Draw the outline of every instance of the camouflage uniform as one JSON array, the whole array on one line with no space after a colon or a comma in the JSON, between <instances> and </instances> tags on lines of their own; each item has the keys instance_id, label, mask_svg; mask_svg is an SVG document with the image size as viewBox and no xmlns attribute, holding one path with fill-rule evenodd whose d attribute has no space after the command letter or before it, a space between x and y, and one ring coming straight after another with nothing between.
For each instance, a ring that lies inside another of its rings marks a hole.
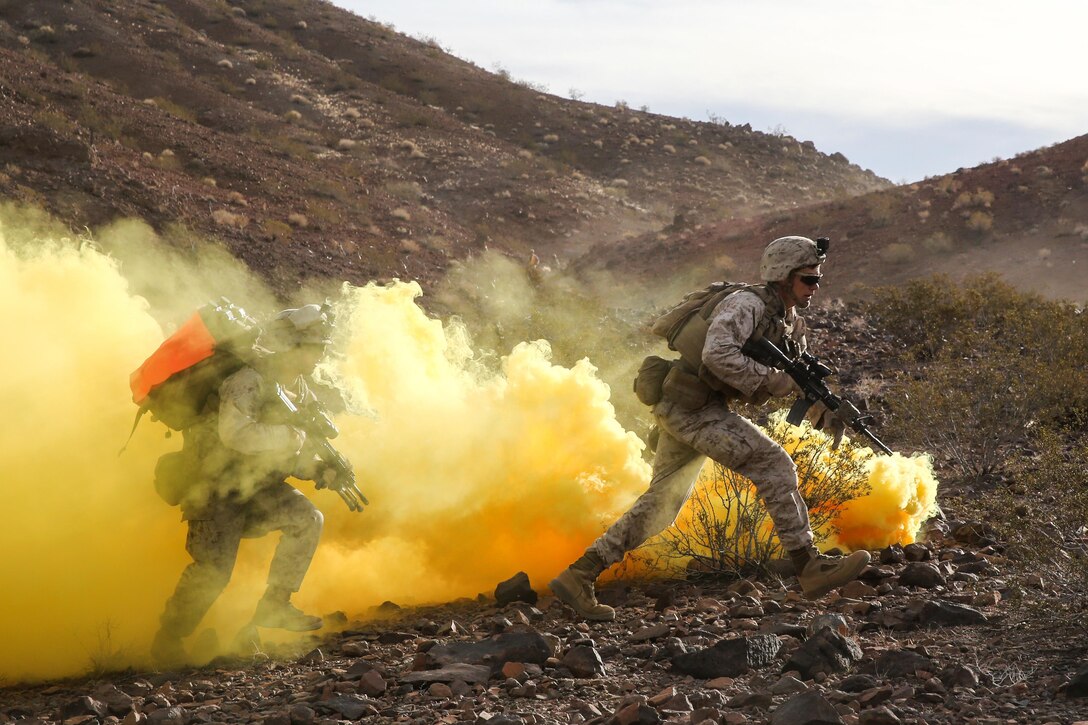
<instances>
[{"instance_id":1,"label":"camouflage uniform","mask_svg":"<svg viewBox=\"0 0 1088 725\"><path fill-rule=\"evenodd\" d=\"M268 589L297 592L318 544L324 517L304 495L284 480L294 473L303 437L291 426L266 422L270 382L252 367L246 367L226 379L219 388L219 406L200 423L186 431L186 448L192 451L192 460L199 461L199 484L192 486L182 504L183 518L189 522L186 548L194 561L184 570L172 597L167 602L161 621L163 630L179 638L191 634L230 580L241 538L258 538L274 531L283 531L268 573ZM300 476L309 477L313 473L298 471Z\"/></svg>"},{"instance_id":2,"label":"camouflage uniform","mask_svg":"<svg viewBox=\"0 0 1088 725\"><path fill-rule=\"evenodd\" d=\"M622 560L625 554L671 525L690 495L705 456L752 480L765 504L785 549L793 550L811 546L813 539L806 506L798 490L796 467L787 452L752 423L729 409L725 396L715 396L703 408L689 409L666 397L652 409L660 431L650 486L628 511L589 547L607 566ZM740 291L728 296L714 311L703 351L703 364L708 372L749 400L767 399L762 389L772 369L741 353L741 349L765 315L770 314L777 324L772 326L804 350L804 324L794 310L770 309L758 295Z\"/></svg>"}]
</instances>

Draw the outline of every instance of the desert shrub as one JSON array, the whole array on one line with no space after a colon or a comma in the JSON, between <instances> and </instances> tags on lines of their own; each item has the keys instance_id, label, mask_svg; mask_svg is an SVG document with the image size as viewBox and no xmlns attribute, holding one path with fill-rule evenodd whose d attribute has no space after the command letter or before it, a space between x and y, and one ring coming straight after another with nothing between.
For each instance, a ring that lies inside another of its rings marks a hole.
<instances>
[{"instance_id":1,"label":"desert shrub","mask_svg":"<svg viewBox=\"0 0 1088 725\"><path fill-rule=\"evenodd\" d=\"M283 222L276 220L266 220L261 225L262 231L266 237L283 241L287 241L291 238L293 230L291 226Z\"/></svg>"},{"instance_id":2,"label":"desert shrub","mask_svg":"<svg viewBox=\"0 0 1088 725\"><path fill-rule=\"evenodd\" d=\"M1088 362L1088 320L1071 305L1020 292L991 274L973 277L957 284L944 276L913 281L901 286L877 289L865 308L872 322L897 338L905 351L905 367L887 394L891 435L941 456L957 474L973 480L1007 469L1009 447L1028 441L1037 426L1082 419L1088 410L1088 383L1078 373Z\"/></svg>"},{"instance_id":3,"label":"desert shrub","mask_svg":"<svg viewBox=\"0 0 1088 725\"><path fill-rule=\"evenodd\" d=\"M944 232L938 232L922 240L922 247L928 252L932 254L941 254L950 252L953 248L953 243L951 238Z\"/></svg>"},{"instance_id":4,"label":"desert shrub","mask_svg":"<svg viewBox=\"0 0 1088 725\"><path fill-rule=\"evenodd\" d=\"M912 260L915 256L915 251L912 245L905 243L891 243L883 248L880 252L880 256L883 261L890 264L897 265L904 264Z\"/></svg>"},{"instance_id":5,"label":"desert shrub","mask_svg":"<svg viewBox=\"0 0 1088 725\"><path fill-rule=\"evenodd\" d=\"M976 208L987 208L991 207L995 197L993 193L979 187L974 193L966 191L959 194L952 206L952 210Z\"/></svg>"},{"instance_id":6,"label":"desert shrub","mask_svg":"<svg viewBox=\"0 0 1088 725\"><path fill-rule=\"evenodd\" d=\"M1077 434L1044 427L1033 440L1038 455L1018 465L1014 484L997 490L992 499L982 503L979 514L993 526L998 537L1006 546L1006 555L1024 570L1040 575L1048 585L1062 589L1080 610L1088 606L1088 549L1085 538L1085 527L1088 520L1088 487L1069 484L1088 480L1088 447L1077 441Z\"/></svg>"},{"instance_id":7,"label":"desert shrub","mask_svg":"<svg viewBox=\"0 0 1088 725\"><path fill-rule=\"evenodd\" d=\"M939 178L934 187L937 192L945 195L959 192L963 184L951 174Z\"/></svg>"},{"instance_id":8,"label":"desert shrub","mask_svg":"<svg viewBox=\"0 0 1088 725\"><path fill-rule=\"evenodd\" d=\"M236 229L243 229L250 221L243 215L234 213L224 209L217 209L212 212L212 218L215 223L220 226Z\"/></svg>"},{"instance_id":9,"label":"desert shrub","mask_svg":"<svg viewBox=\"0 0 1088 725\"><path fill-rule=\"evenodd\" d=\"M393 120L396 126L403 128L418 127L426 127L432 125L432 118L430 114L423 111L423 110L411 107L397 110L393 114Z\"/></svg>"},{"instance_id":10,"label":"desert shrub","mask_svg":"<svg viewBox=\"0 0 1088 725\"><path fill-rule=\"evenodd\" d=\"M872 225L877 228L882 228L888 226L893 220L895 216L895 212L896 200L889 194L878 194L869 198L867 202L867 209L869 218Z\"/></svg>"},{"instance_id":11,"label":"desert shrub","mask_svg":"<svg viewBox=\"0 0 1088 725\"><path fill-rule=\"evenodd\" d=\"M783 557L785 553L762 500L749 480L715 462L712 476L695 490L678 518L677 525L666 530L649 548L665 560L695 559L699 571L740 575L765 572L772 561ZM773 415L767 429L768 435L789 450L797 466L799 488L809 509L810 521L818 545L836 532L832 523L845 503L870 493L866 460L859 447L845 439L837 451L830 450L830 438L807 427L795 428L787 423L783 415Z\"/></svg>"},{"instance_id":12,"label":"desert shrub","mask_svg":"<svg viewBox=\"0 0 1088 725\"><path fill-rule=\"evenodd\" d=\"M47 109L43 109L36 112L34 117L37 126L49 129L59 134L68 134L73 133L76 129L76 124L65 115L59 112Z\"/></svg>"},{"instance_id":13,"label":"desert shrub","mask_svg":"<svg viewBox=\"0 0 1088 725\"><path fill-rule=\"evenodd\" d=\"M974 210L967 218L966 225L968 229L980 233L989 232L992 228L993 222L993 218L992 214L979 210Z\"/></svg>"},{"instance_id":14,"label":"desert shrub","mask_svg":"<svg viewBox=\"0 0 1088 725\"><path fill-rule=\"evenodd\" d=\"M157 107L162 110L178 119L192 123L197 123L197 116L196 112L178 104L168 98L164 98L160 97L152 99Z\"/></svg>"},{"instance_id":15,"label":"desert shrub","mask_svg":"<svg viewBox=\"0 0 1088 725\"><path fill-rule=\"evenodd\" d=\"M121 139L124 130L120 120L115 116L102 114L94 107L87 103L79 105L76 117L81 125L94 132L115 140Z\"/></svg>"},{"instance_id":16,"label":"desert shrub","mask_svg":"<svg viewBox=\"0 0 1088 725\"><path fill-rule=\"evenodd\" d=\"M388 195L406 202L417 202L421 199L423 192L421 185L417 182L411 181L392 181L386 183L383 188Z\"/></svg>"}]
</instances>

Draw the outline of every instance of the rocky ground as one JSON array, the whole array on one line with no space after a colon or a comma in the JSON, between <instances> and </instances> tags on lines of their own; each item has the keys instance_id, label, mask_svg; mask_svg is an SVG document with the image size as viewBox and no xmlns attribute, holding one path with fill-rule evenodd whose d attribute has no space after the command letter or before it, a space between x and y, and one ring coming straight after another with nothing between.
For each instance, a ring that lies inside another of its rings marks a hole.
<instances>
[{"instance_id":1,"label":"rocky ground","mask_svg":"<svg viewBox=\"0 0 1088 725\"><path fill-rule=\"evenodd\" d=\"M703 575L689 579L614 582L601 588L600 599L618 608L615 623L581 623L539 583L518 577L499 585L493 595L416 609L386 603L363 622L332 616L325 631L287 647L261 646L245 657L220 658L203 667L157 672L128 672L0 690L0 722L94 724L257 722L284 725L319 723L592 723L615 725L659 723L772 723L776 725L935 723L1088 723L1088 654L1083 627L1059 586L1009 558L986 523L957 519L949 492L979 494L950 480L942 489L945 512L925 525L921 543L878 550L859 580L812 603L802 598L789 574L738 579ZM808 314L816 353L839 369L833 385L878 414L883 407L882 380L902 362L893 338L870 327L857 307L833 302Z\"/></svg>"},{"instance_id":2,"label":"rocky ground","mask_svg":"<svg viewBox=\"0 0 1088 725\"><path fill-rule=\"evenodd\" d=\"M1052 590L1038 575L1018 575L978 524L935 519L928 525L927 542L878 551L860 579L815 602L804 601L791 579L619 582L603 588L601 598L619 609L615 623L584 623L552 596L537 596L526 580L509 582L491 597L411 610L384 604L376 621L346 623L341 631L314 638L310 651L293 657L261 652L246 658L217 660L205 668L163 672L129 672L99 679L0 690L0 722L63 722L69 725L160 723L264 722L275 725L354 722L455 723L772 723L776 725L828 723L1069 723L1088 718L1088 667L1084 667L1083 629L1034 621L1033 608L1054 606Z\"/></svg>"}]
</instances>

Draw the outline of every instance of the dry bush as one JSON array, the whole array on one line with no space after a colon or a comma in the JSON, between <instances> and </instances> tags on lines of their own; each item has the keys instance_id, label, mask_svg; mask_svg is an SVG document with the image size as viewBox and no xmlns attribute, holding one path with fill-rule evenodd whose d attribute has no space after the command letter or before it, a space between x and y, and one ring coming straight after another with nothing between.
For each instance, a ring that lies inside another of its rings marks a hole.
<instances>
[{"instance_id":1,"label":"dry bush","mask_svg":"<svg viewBox=\"0 0 1088 725\"><path fill-rule=\"evenodd\" d=\"M1088 320L1070 304L1051 301L1037 295L1019 292L995 275L983 275L956 282L942 276L876 290L865 308L872 323L895 336L906 351L907 368L892 384L886 395L889 402L889 429L892 436L942 457L962 477L976 480L1009 467L1008 452L1015 445L1027 442L1037 427L1082 419L1088 411L1088 384L1079 373L1088 363Z\"/></svg>"},{"instance_id":2,"label":"dry bush","mask_svg":"<svg viewBox=\"0 0 1088 725\"><path fill-rule=\"evenodd\" d=\"M237 214L224 209L217 209L212 212L212 218L215 223L220 226L236 229L243 229L248 225L249 221L244 215Z\"/></svg>"},{"instance_id":3,"label":"dry bush","mask_svg":"<svg viewBox=\"0 0 1088 725\"><path fill-rule=\"evenodd\" d=\"M410 181L392 181L386 183L383 188L388 195L406 202L418 202L421 198L423 194L423 190L421 186L418 182Z\"/></svg>"},{"instance_id":4,"label":"dry bush","mask_svg":"<svg viewBox=\"0 0 1088 725\"><path fill-rule=\"evenodd\" d=\"M968 229L980 233L984 233L990 231L993 225L993 218L992 214L979 210L974 210L967 218L966 225Z\"/></svg>"},{"instance_id":5,"label":"dry bush","mask_svg":"<svg viewBox=\"0 0 1088 725\"><path fill-rule=\"evenodd\" d=\"M872 226L876 228L882 228L890 225L895 217L897 200L889 194L879 194L871 197L867 200L868 214Z\"/></svg>"},{"instance_id":6,"label":"dry bush","mask_svg":"<svg viewBox=\"0 0 1088 725\"><path fill-rule=\"evenodd\" d=\"M1080 439L1079 432L1045 428L1034 439L1037 456L1020 464L1016 473L1015 484L998 490L985 501L978 501L977 515L993 525L1000 540L1006 543L1006 555L1024 570L1040 575L1048 585L1062 590L1079 610L1088 606L1088 487L1069 484L1088 480L1088 449Z\"/></svg>"},{"instance_id":7,"label":"dry bush","mask_svg":"<svg viewBox=\"0 0 1088 725\"><path fill-rule=\"evenodd\" d=\"M959 192L963 184L951 174L942 177L938 179L934 187L937 192L945 195Z\"/></svg>"},{"instance_id":8,"label":"dry bush","mask_svg":"<svg viewBox=\"0 0 1088 725\"><path fill-rule=\"evenodd\" d=\"M952 239L945 232L937 232L922 241L923 249L932 254L944 254L952 251L953 247Z\"/></svg>"},{"instance_id":9,"label":"dry bush","mask_svg":"<svg viewBox=\"0 0 1088 725\"><path fill-rule=\"evenodd\" d=\"M262 231L267 238L285 242L290 240L293 231L292 227L285 223L277 220L267 220L261 224Z\"/></svg>"},{"instance_id":10,"label":"dry bush","mask_svg":"<svg viewBox=\"0 0 1088 725\"><path fill-rule=\"evenodd\" d=\"M995 198L993 193L979 187L974 193L968 192L964 192L960 193L952 206L953 211L961 208L982 207L990 208Z\"/></svg>"},{"instance_id":11,"label":"dry bush","mask_svg":"<svg viewBox=\"0 0 1088 725\"><path fill-rule=\"evenodd\" d=\"M915 252L913 246L906 243L891 243L884 247L880 252L880 256L883 261L889 264L897 265L904 264L915 258Z\"/></svg>"},{"instance_id":12,"label":"dry bush","mask_svg":"<svg viewBox=\"0 0 1088 725\"><path fill-rule=\"evenodd\" d=\"M785 555L762 498L749 480L715 462L711 481L695 490L678 519L679 525L667 529L654 544L663 544L665 560L694 559L698 564L697 570L741 576L767 572L769 563ZM806 426L795 428L787 423L783 414L772 418L767 430L770 437L790 450L798 471L799 490L809 508L810 522L818 544L835 532L832 523L844 504L870 492L864 455L859 446L845 439L837 451L831 451L828 437Z\"/></svg>"}]
</instances>

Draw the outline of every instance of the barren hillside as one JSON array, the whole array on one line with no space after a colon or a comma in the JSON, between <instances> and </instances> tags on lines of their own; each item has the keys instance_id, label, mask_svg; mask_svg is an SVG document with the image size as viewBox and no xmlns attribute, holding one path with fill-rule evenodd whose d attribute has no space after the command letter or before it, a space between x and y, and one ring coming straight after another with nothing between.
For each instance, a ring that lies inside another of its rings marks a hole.
<instances>
[{"instance_id":1,"label":"barren hillside","mask_svg":"<svg viewBox=\"0 0 1088 725\"><path fill-rule=\"evenodd\" d=\"M1088 136L1081 136L1060 144L919 182L789 211L770 212L747 220L718 222L646 234L627 242L623 248L601 247L579 261L583 268L623 269L631 276L654 276L663 264L702 281L749 274L758 267L759 254L768 240L790 233L831 237L833 246L828 271L832 294L849 294L854 284L880 285L943 272L955 278L981 271L996 271L1018 287L1054 297L1085 301L1080 266L1088 265Z\"/></svg>"},{"instance_id":2,"label":"barren hillside","mask_svg":"<svg viewBox=\"0 0 1088 725\"><path fill-rule=\"evenodd\" d=\"M431 280L451 262L491 246L523 258L533 246L546 260L575 256L591 244L667 226L680 211L690 218L722 219L844 197L889 186L875 175L789 137L759 133L744 125L700 123L562 99L451 57L434 42L420 42L316 0L38 1L0 0L0 190L7 199L43 206L75 227L99 225L118 217L139 217L182 242L191 232L224 241L237 256L283 286L314 275L359 281L398 276Z\"/></svg>"}]
</instances>

